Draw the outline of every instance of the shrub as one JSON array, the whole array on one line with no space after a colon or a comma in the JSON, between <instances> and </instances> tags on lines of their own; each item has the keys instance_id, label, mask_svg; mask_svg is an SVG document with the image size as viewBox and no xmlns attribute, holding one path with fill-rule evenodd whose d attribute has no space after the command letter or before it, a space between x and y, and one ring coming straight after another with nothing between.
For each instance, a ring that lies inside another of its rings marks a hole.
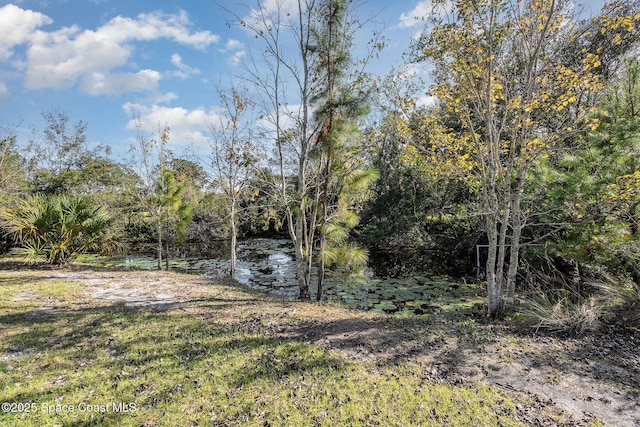
<instances>
[{"instance_id":1,"label":"shrub","mask_svg":"<svg viewBox=\"0 0 640 427\"><path fill-rule=\"evenodd\" d=\"M618 285L604 284L599 285L599 292L606 303L606 310L603 316L607 322L620 324L640 328L640 285L629 281Z\"/></svg>"},{"instance_id":2,"label":"shrub","mask_svg":"<svg viewBox=\"0 0 640 427\"><path fill-rule=\"evenodd\" d=\"M566 297L550 296L544 295L539 297L526 300L524 309L519 317L519 321L523 326L555 333L571 333L579 335L597 330L600 326L603 307L595 297L591 297L576 301Z\"/></svg>"},{"instance_id":3,"label":"shrub","mask_svg":"<svg viewBox=\"0 0 640 427\"><path fill-rule=\"evenodd\" d=\"M0 224L21 246L19 252L31 258L43 258L50 264L59 266L68 264L80 254L90 250L113 252L122 248L111 230L114 220L103 207L93 205L86 197L54 196L44 196L34 195L17 201L14 206L0 208Z\"/></svg>"},{"instance_id":4,"label":"shrub","mask_svg":"<svg viewBox=\"0 0 640 427\"><path fill-rule=\"evenodd\" d=\"M554 288L539 289L535 296L524 299L524 307L515 320L522 326L554 333L570 333L580 335L597 330L604 323L636 327L640 327L640 287L630 279L624 280L612 276L601 271L597 274L592 272L591 279L572 284L565 281L561 286Z\"/></svg>"}]
</instances>

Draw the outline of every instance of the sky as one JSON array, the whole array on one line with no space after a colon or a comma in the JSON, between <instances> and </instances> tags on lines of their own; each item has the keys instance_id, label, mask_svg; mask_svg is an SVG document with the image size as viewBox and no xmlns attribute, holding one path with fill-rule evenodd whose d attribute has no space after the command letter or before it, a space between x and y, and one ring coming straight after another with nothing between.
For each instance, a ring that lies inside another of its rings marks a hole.
<instances>
[{"instance_id":1,"label":"sky","mask_svg":"<svg viewBox=\"0 0 640 427\"><path fill-rule=\"evenodd\" d=\"M123 158L135 135L135 120L137 116L146 133L157 131L158 126L166 124L171 128L171 143L177 153L191 146L201 150L208 146L209 127L220 108L216 93L218 87L228 87L235 76L241 73L240 63L261 47L259 40L234 23L233 15L248 16L250 7L256 7L254 0L235 1L193 0L182 1L154 0L16 0L12 2L0 1L0 125L14 130L23 143L34 135L31 129L41 129L45 126L41 116L45 111L61 111L74 123L81 120L87 124L87 139L90 144L110 146L115 156ZM423 27L419 17L424 16L430 8L429 0L369 0L360 12L373 17L369 27L357 40L365 43L374 27L383 28L388 46L371 65L372 72L382 75L402 65L402 53L408 49L411 38ZM583 1L586 14L598 13L602 0ZM272 6L278 1L289 2L293 0L264 0L265 5Z\"/></svg>"}]
</instances>

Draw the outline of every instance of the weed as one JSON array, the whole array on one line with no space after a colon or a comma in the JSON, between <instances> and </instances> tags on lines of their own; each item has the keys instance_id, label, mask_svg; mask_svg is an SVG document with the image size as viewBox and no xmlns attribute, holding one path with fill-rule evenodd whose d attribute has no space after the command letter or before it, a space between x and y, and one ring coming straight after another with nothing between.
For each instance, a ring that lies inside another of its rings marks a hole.
<instances>
[{"instance_id":1,"label":"weed","mask_svg":"<svg viewBox=\"0 0 640 427\"><path fill-rule=\"evenodd\" d=\"M565 297L556 298L544 295L538 298L529 300L525 309L522 314L520 321L522 325L535 328L537 330L541 329L553 332L569 332L581 335L586 332L598 330L600 323L602 308L594 297L583 301L575 302Z\"/></svg>"}]
</instances>

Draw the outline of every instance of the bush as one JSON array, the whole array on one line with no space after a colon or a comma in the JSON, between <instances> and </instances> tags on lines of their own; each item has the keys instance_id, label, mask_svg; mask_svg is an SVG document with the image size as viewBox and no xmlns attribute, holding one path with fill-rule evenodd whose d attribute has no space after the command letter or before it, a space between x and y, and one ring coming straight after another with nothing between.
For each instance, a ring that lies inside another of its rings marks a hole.
<instances>
[{"instance_id":1,"label":"bush","mask_svg":"<svg viewBox=\"0 0 640 427\"><path fill-rule=\"evenodd\" d=\"M604 313L604 319L610 323L617 323L626 326L632 326L640 329L640 286L630 281L625 284L619 284L615 285L603 284L599 286L603 300L606 301L606 310Z\"/></svg>"},{"instance_id":2,"label":"bush","mask_svg":"<svg viewBox=\"0 0 640 427\"><path fill-rule=\"evenodd\" d=\"M19 252L31 258L43 258L50 264L58 266L68 264L80 254L90 250L99 250L105 252L112 252L122 249L111 230L114 220L103 207L93 205L86 197L52 196L41 196L35 195L17 201L14 206L0 208L0 224L17 242L21 247Z\"/></svg>"},{"instance_id":3,"label":"bush","mask_svg":"<svg viewBox=\"0 0 640 427\"><path fill-rule=\"evenodd\" d=\"M524 299L523 308L515 320L522 326L554 333L568 333L580 335L598 330L605 323L625 326L640 327L640 288L634 281L617 279L603 272L595 273L591 271L591 276L587 279L583 276L581 280L572 282L564 281L562 285L554 288L538 289L535 295Z\"/></svg>"},{"instance_id":4,"label":"bush","mask_svg":"<svg viewBox=\"0 0 640 427\"><path fill-rule=\"evenodd\" d=\"M546 296L525 300L525 307L518 320L522 326L533 328L537 331L541 329L553 333L570 333L579 335L599 329L601 322L601 316L604 308L596 298L592 297L577 301L573 301L568 297Z\"/></svg>"}]
</instances>

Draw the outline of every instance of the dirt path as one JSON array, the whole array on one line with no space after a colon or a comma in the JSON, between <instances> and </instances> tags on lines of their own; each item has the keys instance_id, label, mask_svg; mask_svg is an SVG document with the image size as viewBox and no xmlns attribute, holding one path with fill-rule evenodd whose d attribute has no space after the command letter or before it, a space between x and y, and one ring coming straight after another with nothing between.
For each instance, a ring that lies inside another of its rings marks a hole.
<instances>
[{"instance_id":1,"label":"dirt path","mask_svg":"<svg viewBox=\"0 0 640 427\"><path fill-rule=\"evenodd\" d=\"M234 286L211 286L210 280L203 277L155 272L89 271L43 271L34 271L31 280L59 280L80 282L86 299L102 305L122 304L161 311L172 310L186 310L204 319L215 321L231 327L314 343L326 348L338 350L355 359L372 361L381 365L409 361L420 363L434 380L455 384L483 382L497 386L517 399L519 418L531 425L587 425L598 420L609 426L640 427L640 338L637 333L624 335L611 331L595 336L578 339L564 339L517 334L503 327L458 320L404 320L381 317L328 304L309 304L274 299ZM218 304L212 311L210 303L214 298Z\"/></svg>"}]
</instances>

